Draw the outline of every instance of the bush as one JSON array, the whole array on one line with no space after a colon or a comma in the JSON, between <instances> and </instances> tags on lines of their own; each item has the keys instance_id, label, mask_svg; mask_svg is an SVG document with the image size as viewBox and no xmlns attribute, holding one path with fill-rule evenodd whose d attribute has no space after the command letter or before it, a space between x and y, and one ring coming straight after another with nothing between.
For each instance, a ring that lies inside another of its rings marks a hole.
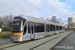
<instances>
[{"instance_id":1,"label":"bush","mask_svg":"<svg viewBox=\"0 0 75 50\"><path fill-rule=\"evenodd\" d=\"M10 38L10 36L11 32L3 32L5 33L0 33L0 39Z\"/></svg>"}]
</instances>

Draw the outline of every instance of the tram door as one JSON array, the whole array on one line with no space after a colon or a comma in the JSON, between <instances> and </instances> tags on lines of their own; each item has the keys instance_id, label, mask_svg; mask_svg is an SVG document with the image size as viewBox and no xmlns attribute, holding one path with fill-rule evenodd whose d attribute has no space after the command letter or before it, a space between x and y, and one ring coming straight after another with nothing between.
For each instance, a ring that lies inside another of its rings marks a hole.
<instances>
[{"instance_id":1,"label":"tram door","mask_svg":"<svg viewBox=\"0 0 75 50\"><path fill-rule=\"evenodd\" d=\"M34 39L34 23L31 22L30 25L30 33L31 31L30 35L31 39Z\"/></svg>"}]
</instances>

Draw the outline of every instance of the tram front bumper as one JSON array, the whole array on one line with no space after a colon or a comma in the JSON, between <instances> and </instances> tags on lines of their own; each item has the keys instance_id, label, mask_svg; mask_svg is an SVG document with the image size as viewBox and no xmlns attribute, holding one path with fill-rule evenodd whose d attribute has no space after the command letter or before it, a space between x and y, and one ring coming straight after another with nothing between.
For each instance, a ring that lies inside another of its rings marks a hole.
<instances>
[{"instance_id":1,"label":"tram front bumper","mask_svg":"<svg viewBox=\"0 0 75 50\"><path fill-rule=\"evenodd\" d=\"M10 36L11 41L18 42L22 42L22 37L12 37Z\"/></svg>"}]
</instances>

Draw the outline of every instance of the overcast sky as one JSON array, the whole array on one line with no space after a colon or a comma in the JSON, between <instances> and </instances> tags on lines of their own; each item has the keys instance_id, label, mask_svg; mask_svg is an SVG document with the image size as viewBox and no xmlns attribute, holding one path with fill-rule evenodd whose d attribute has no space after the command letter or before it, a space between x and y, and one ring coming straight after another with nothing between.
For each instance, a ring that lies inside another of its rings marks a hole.
<instances>
[{"instance_id":1,"label":"overcast sky","mask_svg":"<svg viewBox=\"0 0 75 50\"><path fill-rule=\"evenodd\" d=\"M25 0L25 1L22 0L0 0L0 16L9 15L12 14L12 15L19 15L19 14L22 14L27 16L34 16L34 17L38 17L39 18L39 17L44 17L46 19L46 18L51 18L52 16L57 16L57 18L62 18L63 20L67 20L67 18L69 18L69 17L75 17L75 0L55 0L55 1L54 0ZM58 5L60 6L59 8ZM25 1L27 1L26 3ZM30 3L29 5L28 3ZM32 5L30 5L31 3ZM33 7L32 5L34 5ZM36 6L35 8L34 6ZM36 7L38 7L37 9ZM27 2L29 2L27 3ZM61 9L60 8L61 7ZM56 1L56 2L55 2ZM56 3L57 3L57 4ZM58 4L58 5L57 4ZM39 8L40 8L40 9ZM62 10L61 10L62 9ZM63 11L63 12L62 12ZM66 15L65 15L66 14Z\"/></svg>"}]
</instances>

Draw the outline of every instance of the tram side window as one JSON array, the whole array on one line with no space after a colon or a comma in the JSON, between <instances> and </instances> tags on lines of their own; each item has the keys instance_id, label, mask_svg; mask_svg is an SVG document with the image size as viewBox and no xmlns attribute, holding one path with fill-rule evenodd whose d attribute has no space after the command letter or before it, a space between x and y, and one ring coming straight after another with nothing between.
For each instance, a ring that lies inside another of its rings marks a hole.
<instances>
[{"instance_id":1,"label":"tram side window","mask_svg":"<svg viewBox=\"0 0 75 50\"><path fill-rule=\"evenodd\" d=\"M30 33L30 22L28 22L28 33Z\"/></svg>"},{"instance_id":2,"label":"tram side window","mask_svg":"<svg viewBox=\"0 0 75 50\"><path fill-rule=\"evenodd\" d=\"M50 25L50 31L54 31L55 30L54 25Z\"/></svg>"},{"instance_id":3,"label":"tram side window","mask_svg":"<svg viewBox=\"0 0 75 50\"><path fill-rule=\"evenodd\" d=\"M57 26L57 30L59 30L59 27L58 29L59 26Z\"/></svg>"},{"instance_id":4,"label":"tram side window","mask_svg":"<svg viewBox=\"0 0 75 50\"><path fill-rule=\"evenodd\" d=\"M58 30L58 26L56 26L56 30Z\"/></svg>"},{"instance_id":5,"label":"tram side window","mask_svg":"<svg viewBox=\"0 0 75 50\"><path fill-rule=\"evenodd\" d=\"M61 29L62 31L62 27L61 25Z\"/></svg>"},{"instance_id":6,"label":"tram side window","mask_svg":"<svg viewBox=\"0 0 75 50\"><path fill-rule=\"evenodd\" d=\"M41 28L40 32L44 32L44 24L40 24L39 27L40 30Z\"/></svg>"},{"instance_id":7,"label":"tram side window","mask_svg":"<svg viewBox=\"0 0 75 50\"><path fill-rule=\"evenodd\" d=\"M58 25L58 29L59 31L59 27Z\"/></svg>"},{"instance_id":8,"label":"tram side window","mask_svg":"<svg viewBox=\"0 0 75 50\"><path fill-rule=\"evenodd\" d=\"M50 31L52 31L52 25L50 25Z\"/></svg>"},{"instance_id":9,"label":"tram side window","mask_svg":"<svg viewBox=\"0 0 75 50\"><path fill-rule=\"evenodd\" d=\"M56 27L56 32L57 30L57 25Z\"/></svg>"},{"instance_id":10,"label":"tram side window","mask_svg":"<svg viewBox=\"0 0 75 50\"><path fill-rule=\"evenodd\" d=\"M50 28L50 27L47 23L46 25L46 31L49 32Z\"/></svg>"},{"instance_id":11,"label":"tram side window","mask_svg":"<svg viewBox=\"0 0 75 50\"><path fill-rule=\"evenodd\" d=\"M62 26L61 25L60 30L62 30Z\"/></svg>"},{"instance_id":12,"label":"tram side window","mask_svg":"<svg viewBox=\"0 0 75 50\"><path fill-rule=\"evenodd\" d=\"M54 24L54 31L56 31L56 26Z\"/></svg>"},{"instance_id":13,"label":"tram side window","mask_svg":"<svg viewBox=\"0 0 75 50\"><path fill-rule=\"evenodd\" d=\"M34 32L38 32L38 28L37 30L38 26L38 23L34 23Z\"/></svg>"},{"instance_id":14,"label":"tram side window","mask_svg":"<svg viewBox=\"0 0 75 50\"><path fill-rule=\"evenodd\" d=\"M61 30L60 26L59 25L59 30Z\"/></svg>"},{"instance_id":15,"label":"tram side window","mask_svg":"<svg viewBox=\"0 0 75 50\"><path fill-rule=\"evenodd\" d=\"M60 31L61 30L61 26L59 26Z\"/></svg>"},{"instance_id":16,"label":"tram side window","mask_svg":"<svg viewBox=\"0 0 75 50\"><path fill-rule=\"evenodd\" d=\"M63 26L62 29L63 31Z\"/></svg>"},{"instance_id":17,"label":"tram side window","mask_svg":"<svg viewBox=\"0 0 75 50\"><path fill-rule=\"evenodd\" d=\"M63 31L63 26L62 29Z\"/></svg>"},{"instance_id":18,"label":"tram side window","mask_svg":"<svg viewBox=\"0 0 75 50\"><path fill-rule=\"evenodd\" d=\"M58 31L59 29L60 25L59 27L58 25Z\"/></svg>"},{"instance_id":19,"label":"tram side window","mask_svg":"<svg viewBox=\"0 0 75 50\"><path fill-rule=\"evenodd\" d=\"M54 29L54 25L52 25L52 31L54 31L55 27Z\"/></svg>"},{"instance_id":20,"label":"tram side window","mask_svg":"<svg viewBox=\"0 0 75 50\"><path fill-rule=\"evenodd\" d=\"M44 24L39 24L39 30L38 28L39 32L44 32Z\"/></svg>"},{"instance_id":21,"label":"tram side window","mask_svg":"<svg viewBox=\"0 0 75 50\"><path fill-rule=\"evenodd\" d=\"M50 31L52 31L51 26L50 24Z\"/></svg>"},{"instance_id":22,"label":"tram side window","mask_svg":"<svg viewBox=\"0 0 75 50\"><path fill-rule=\"evenodd\" d=\"M44 32L44 24L39 23L35 23L34 28L34 32Z\"/></svg>"},{"instance_id":23,"label":"tram side window","mask_svg":"<svg viewBox=\"0 0 75 50\"><path fill-rule=\"evenodd\" d=\"M44 32L44 24L38 23L38 27L36 28L38 28L38 32Z\"/></svg>"},{"instance_id":24,"label":"tram side window","mask_svg":"<svg viewBox=\"0 0 75 50\"><path fill-rule=\"evenodd\" d=\"M59 29L60 31L60 27L59 25Z\"/></svg>"},{"instance_id":25,"label":"tram side window","mask_svg":"<svg viewBox=\"0 0 75 50\"><path fill-rule=\"evenodd\" d=\"M27 29L27 21L24 28L24 32L23 35L26 33Z\"/></svg>"},{"instance_id":26,"label":"tram side window","mask_svg":"<svg viewBox=\"0 0 75 50\"><path fill-rule=\"evenodd\" d=\"M23 26L26 20L23 18Z\"/></svg>"}]
</instances>

